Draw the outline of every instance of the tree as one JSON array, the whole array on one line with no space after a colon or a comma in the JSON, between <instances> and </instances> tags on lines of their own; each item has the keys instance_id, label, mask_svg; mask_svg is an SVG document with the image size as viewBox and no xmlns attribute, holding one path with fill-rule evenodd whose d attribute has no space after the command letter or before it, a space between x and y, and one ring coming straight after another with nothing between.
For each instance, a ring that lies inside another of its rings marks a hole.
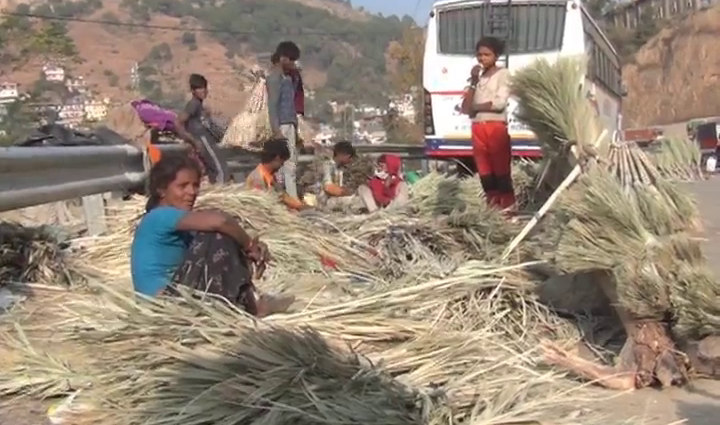
<instances>
[{"instance_id":1,"label":"tree","mask_svg":"<svg viewBox=\"0 0 720 425\"><path fill-rule=\"evenodd\" d=\"M39 119L38 113L25 101L18 100L1 106L5 109L3 116L0 116L0 145L11 145L29 133L31 128L38 123Z\"/></svg>"},{"instance_id":2,"label":"tree","mask_svg":"<svg viewBox=\"0 0 720 425\"><path fill-rule=\"evenodd\" d=\"M184 44L189 46L196 45L197 42L195 33L190 32L184 32L181 37L181 42Z\"/></svg>"},{"instance_id":3,"label":"tree","mask_svg":"<svg viewBox=\"0 0 720 425\"><path fill-rule=\"evenodd\" d=\"M585 7L588 12L595 20L599 22L603 20L604 13L608 11L608 9L614 5L614 2L611 0L587 0L583 2Z\"/></svg>"},{"instance_id":4,"label":"tree","mask_svg":"<svg viewBox=\"0 0 720 425\"><path fill-rule=\"evenodd\" d=\"M388 56L390 64L390 72L391 90L397 94L404 94L409 93L415 88L422 86L422 73L424 49L424 40L423 29L416 27L413 27L404 29L401 40L392 42L388 48Z\"/></svg>"},{"instance_id":5,"label":"tree","mask_svg":"<svg viewBox=\"0 0 720 425\"><path fill-rule=\"evenodd\" d=\"M389 114L386 120L386 131L388 135L388 141L392 140L399 143L415 142L419 143L422 138L422 109L423 105L422 90L422 78L424 47L424 38L422 29L415 27L405 28L400 42L392 42L388 50L388 56L391 70L390 74L391 90L394 94L399 95L414 94L413 105L416 112L415 123L394 114Z\"/></svg>"},{"instance_id":6,"label":"tree","mask_svg":"<svg viewBox=\"0 0 720 425\"><path fill-rule=\"evenodd\" d=\"M161 63L168 62L172 60L173 56L171 48L167 43L163 42L163 43L157 45L152 48L147 57L146 60L156 63Z\"/></svg>"}]
</instances>

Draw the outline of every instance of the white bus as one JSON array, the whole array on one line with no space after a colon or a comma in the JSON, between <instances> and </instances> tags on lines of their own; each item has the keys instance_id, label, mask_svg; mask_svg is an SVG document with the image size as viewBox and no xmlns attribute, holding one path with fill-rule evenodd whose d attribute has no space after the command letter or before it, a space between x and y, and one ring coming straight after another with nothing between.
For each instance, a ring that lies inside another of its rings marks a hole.
<instances>
[{"instance_id":1,"label":"white bus","mask_svg":"<svg viewBox=\"0 0 720 425\"><path fill-rule=\"evenodd\" d=\"M507 61L511 73L542 57L551 61L559 57L586 54L589 59L586 85L589 99L597 106L598 112L610 131L617 130L622 96L621 67L617 52L585 9L579 0L445 0L434 2L427 27L423 71L424 101L424 117L426 152L431 157L456 158L468 163L472 154L469 118L459 112L463 92L470 70L475 63L475 45L482 36L492 36L505 40L507 55L501 61ZM514 116L518 104L511 98L509 106L509 130L513 144L513 155L523 157L538 157L542 155L534 134Z\"/></svg>"}]
</instances>

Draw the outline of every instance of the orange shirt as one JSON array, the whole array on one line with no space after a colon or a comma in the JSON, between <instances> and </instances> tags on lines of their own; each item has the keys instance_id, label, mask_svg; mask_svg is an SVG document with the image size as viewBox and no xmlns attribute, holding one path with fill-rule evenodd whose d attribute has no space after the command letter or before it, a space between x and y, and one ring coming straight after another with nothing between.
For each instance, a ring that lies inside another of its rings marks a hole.
<instances>
[{"instance_id":1,"label":"orange shirt","mask_svg":"<svg viewBox=\"0 0 720 425\"><path fill-rule=\"evenodd\" d=\"M303 207L303 203L299 200L289 196L278 182L273 173L270 172L263 164L259 164L248 176L246 179L246 186L255 189L267 191L270 190L280 195L281 201L288 207L292 209L300 209Z\"/></svg>"},{"instance_id":2,"label":"orange shirt","mask_svg":"<svg viewBox=\"0 0 720 425\"><path fill-rule=\"evenodd\" d=\"M259 164L246 178L246 185L249 187L260 190L278 190L279 186L274 174L269 171L263 164Z\"/></svg>"}]
</instances>

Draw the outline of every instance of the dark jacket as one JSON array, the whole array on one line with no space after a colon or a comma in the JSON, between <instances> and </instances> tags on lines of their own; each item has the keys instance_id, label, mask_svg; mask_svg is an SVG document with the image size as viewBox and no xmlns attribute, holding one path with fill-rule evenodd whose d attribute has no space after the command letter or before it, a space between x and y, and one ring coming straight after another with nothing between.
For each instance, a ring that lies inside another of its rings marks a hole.
<instances>
[{"instance_id":1,"label":"dark jacket","mask_svg":"<svg viewBox=\"0 0 720 425\"><path fill-rule=\"evenodd\" d=\"M268 110L270 125L273 131L279 131L280 126L286 124L292 124L297 125L297 113L295 104L296 94L295 85L292 77L284 74L284 72L278 68L274 68L267 74L266 84L266 88L268 96Z\"/></svg>"}]
</instances>

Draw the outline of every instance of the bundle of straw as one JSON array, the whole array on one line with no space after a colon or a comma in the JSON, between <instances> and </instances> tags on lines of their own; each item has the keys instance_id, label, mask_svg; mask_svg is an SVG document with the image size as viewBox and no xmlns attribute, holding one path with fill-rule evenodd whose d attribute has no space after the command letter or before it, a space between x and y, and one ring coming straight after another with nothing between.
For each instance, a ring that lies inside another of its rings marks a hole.
<instances>
[{"instance_id":1,"label":"bundle of straw","mask_svg":"<svg viewBox=\"0 0 720 425\"><path fill-rule=\"evenodd\" d=\"M272 137L272 131L270 127L269 118L267 107L267 92L265 86L265 75L258 74L251 90L251 94L243 111L236 116L228 127L222 140L222 145L242 147L246 149L256 151L261 149L263 142Z\"/></svg>"},{"instance_id":2,"label":"bundle of straw","mask_svg":"<svg viewBox=\"0 0 720 425\"><path fill-rule=\"evenodd\" d=\"M702 154L698 143L685 139L661 139L653 149L653 153L650 157L660 174L666 179L673 181L694 181L703 179L702 166L701 162Z\"/></svg>"},{"instance_id":3,"label":"bundle of straw","mask_svg":"<svg viewBox=\"0 0 720 425\"><path fill-rule=\"evenodd\" d=\"M11 223L0 223L0 285L12 282L29 282L68 285L72 282L65 261L65 256L62 245L58 238L58 233L47 227L26 227Z\"/></svg>"}]
</instances>

